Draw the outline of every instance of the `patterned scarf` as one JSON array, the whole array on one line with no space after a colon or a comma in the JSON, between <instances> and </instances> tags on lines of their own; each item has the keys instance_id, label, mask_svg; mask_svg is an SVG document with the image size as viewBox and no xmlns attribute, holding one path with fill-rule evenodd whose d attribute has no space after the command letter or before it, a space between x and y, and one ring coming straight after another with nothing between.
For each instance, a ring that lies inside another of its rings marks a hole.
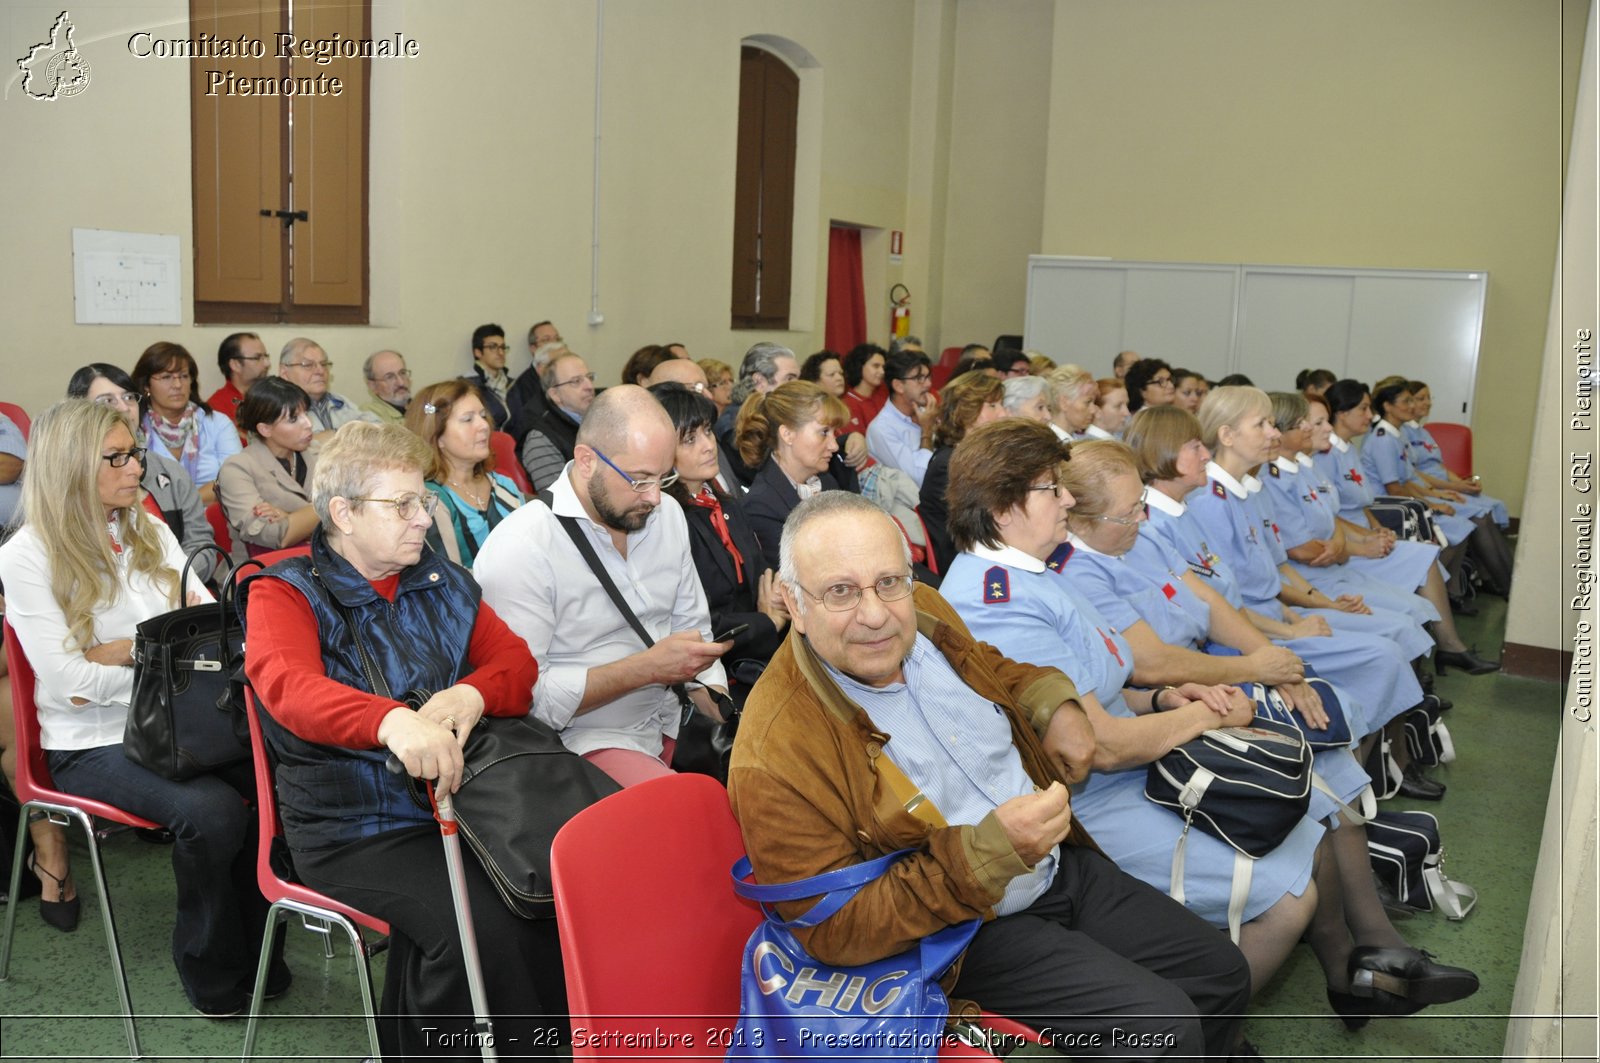
<instances>
[{"instance_id":1,"label":"patterned scarf","mask_svg":"<svg viewBox=\"0 0 1600 1063\"><path fill-rule=\"evenodd\" d=\"M159 440L180 462L193 478L198 467L199 445L199 407L190 401L176 423L170 423L153 409L147 411L143 422L147 432Z\"/></svg>"}]
</instances>

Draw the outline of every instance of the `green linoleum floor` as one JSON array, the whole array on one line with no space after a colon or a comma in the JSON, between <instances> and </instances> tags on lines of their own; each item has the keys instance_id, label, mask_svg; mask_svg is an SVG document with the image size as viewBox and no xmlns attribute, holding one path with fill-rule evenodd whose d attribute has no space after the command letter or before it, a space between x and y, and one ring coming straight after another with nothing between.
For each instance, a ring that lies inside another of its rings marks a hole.
<instances>
[{"instance_id":1,"label":"green linoleum floor","mask_svg":"<svg viewBox=\"0 0 1600 1063\"><path fill-rule=\"evenodd\" d=\"M1362 1032L1348 1033L1327 1007L1320 970L1307 947L1298 948L1275 980L1258 997L1246 1031L1267 1058L1314 1060L1384 1057L1409 1060L1499 1058L1510 1007L1561 711L1558 685L1493 675L1475 678L1452 672L1440 679L1440 692L1456 703L1446 718L1458 751L1458 762L1435 772L1450 788L1442 803L1391 801L1386 806L1423 808L1439 816L1449 875L1479 889L1479 906L1463 923L1451 923L1434 914L1417 914L1396 924L1411 943L1478 972L1484 986L1473 998L1407 1018L1375 1021ZM10 979L0 985L0 1060L120 1058L127 1051L92 887L86 883L87 856L74 851L84 909L79 931L67 936L44 926L31 899L20 909ZM217 1022L197 1017L188 1009L169 958L171 876L167 849L121 833L105 843L104 852L144 1055L150 1059L237 1059L243 1043L244 1020ZM321 938L294 923L287 952L296 980L287 996L269 1004L257 1049L265 1059L362 1059L367 1053L353 959L340 934L334 960L323 961ZM1481 599L1482 616L1461 621L1462 634L1488 656L1498 656L1506 606L1500 599ZM374 961L374 977L381 988L382 955Z\"/></svg>"}]
</instances>

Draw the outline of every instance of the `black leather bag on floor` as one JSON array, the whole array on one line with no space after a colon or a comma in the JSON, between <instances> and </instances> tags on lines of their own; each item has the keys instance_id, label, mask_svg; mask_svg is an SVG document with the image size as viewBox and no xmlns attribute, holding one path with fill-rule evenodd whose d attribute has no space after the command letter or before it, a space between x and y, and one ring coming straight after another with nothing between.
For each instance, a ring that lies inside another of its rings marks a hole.
<instances>
[{"instance_id":1,"label":"black leather bag on floor","mask_svg":"<svg viewBox=\"0 0 1600 1063\"><path fill-rule=\"evenodd\" d=\"M125 756L164 778L179 781L251 759L241 692L232 679L243 658L243 634L234 609L234 581L230 559L220 548L208 543L191 553L181 575L180 588L186 588L195 557L208 550L220 554L226 567L220 577L222 592L215 603L181 607L138 624L134 640L134 686L123 738Z\"/></svg>"}]
</instances>

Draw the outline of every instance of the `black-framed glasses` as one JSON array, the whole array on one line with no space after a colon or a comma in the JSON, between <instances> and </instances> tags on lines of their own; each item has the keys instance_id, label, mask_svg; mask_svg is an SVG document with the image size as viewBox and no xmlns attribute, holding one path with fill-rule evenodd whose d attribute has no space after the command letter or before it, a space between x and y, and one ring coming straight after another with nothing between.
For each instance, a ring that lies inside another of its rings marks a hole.
<instances>
[{"instance_id":1,"label":"black-framed glasses","mask_svg":"<svg viewBox=\"0 0 1600 1063\"><path fill-rule=\"evenodd\" d=\"M270 355L264 352L252 355L237 354L233 356L233 360L245 362L265 362L270 360Z\"/></svg>"},{"instance_id":2,"label":"black-framed glasses","mask_svg":"<svg viewBox=\"0 0 1600 1063\"><path fill-rule=\"evenodd\" d=\"M926 370L922 370L900 378L906 381L924 382L931 381L931 372Z\"/></svg>"},{"instance_id":3,"label":"black-framed glasses","mask_svg":"<svg viewBox=\"0 0 1600 1063\"><path fill-rule=\"evenodd\" d=\"M421 495L408 494L395 499L362 497L349 498L349 502L366 502L386 504L392 506L397 516L403 521L412 519L419 511L431 517L438 503L438 496L429 491Z\"/></svg>"},{"instance_id":4,"label":"black-framed glasses","mask_svg":"<svg viewBox=\"0 0 1600 1063\"><path fill-rule=\"evenodd\" d=\"M829 586L819 596L802 587L798 588L808 597L819 602L830 612L843 612L851 610L859 605L866 588L852 584L842 583ZM880 602L891 602L903 599L913 592L913 577L910 573L883 577L870 586Z\"/></svg>"},{"instance_id":5,"label":"black-framed glasses","mask_svg":"<svg viewBox=\"0 0 1600 1063\"><path fill-rule=\"evenodd\" d=\"M608 466L626 481L634 492L642 494L652 489L663 491L677 482L680 477L677 471L673 470L655 479L635 479L619 467L597 448L589 447Z\"/></svg>"},{"instance_id":6,"label":"black-framed glasses","mask_svg":"<svg viewBox=\"0 0 1600 1063\"><path fill-rule=\"evenodd\" d=\"M1146 519L1146 509L1149 489L1147 485L1141 492L1140 497L1137 504L1129 510L1127 516L1099 515L1092 518L1092 519L1124 526L1136 526Z\"/></svg>"},{"instance_id":7,"label":"black-framed glasses","mask_svg":"<svg viewBox=\"0 0 1600 1063\"><path fill-rule=\"evenodd\" d=\"M1171 386L1175 383L1170 375L1168 376L1158 376L1153 378L1149 381L1149 385L1154 386Z\"/></svg>"},{"instance_id":8,"label":"black-framed glasses","mask_svg":"<svg viewBox=\"0 0 1600 1063\"><path fill-rule=\"evenodd\" d=\"M136 461L142 466L149 448L136 447L129 450L100 455L112 468L121 468L126 466L130 460Z\"/></svg>"},{"instance_id":9,"label":"black-framed glasses","mask_svg":"<svg viewBox=\"0 0 1600 1063\"><path fill-rule=\"evenodd\" d=\"M484 343L480 349L485 351L504 352L508 352L511 348L505 343Z\"/></svg>"},{"instance_id":10,"label":"black-framed glasses","mask_svg":"<svg viewBox=\"0 0 1600 1063\"><path fill-rule=\"evenodd\" d=\"M547 390L563 387L579 383L586 380L592 384L595 380L596 374L592 371L552 384Z\"/></svg>"}]
</instances>

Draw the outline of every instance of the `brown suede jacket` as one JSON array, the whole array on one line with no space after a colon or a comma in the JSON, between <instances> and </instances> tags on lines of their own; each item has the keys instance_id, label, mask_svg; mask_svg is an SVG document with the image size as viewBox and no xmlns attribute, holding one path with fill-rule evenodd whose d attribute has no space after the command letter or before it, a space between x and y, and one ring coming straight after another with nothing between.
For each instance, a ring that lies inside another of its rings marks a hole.
<instances>
[{"instance_id":1,"label":"brown suede jacket","mask_svg":"<svg viewBox=\"0 0 1600 1063\"><path fill-rule=\"evenodd\" d=\"M792 631L747 699L730 763L729 796L759 883L791 882L909 847L919 850L860 891L844 908L814 928L795 930L796 937L813 956L828 964L855 966L906 951L931 932L976 917L990 918L1010 879L1029 870L992 812L975 825L947 825L928 801L909 814L879 768L879 757L890 738L839 688L805 639ZM935 591L919 584L915 592L918 627L976 693L1006 708L1024 768L1038 787L1061 778L1039 740L1058 706L1079 696L1073 682L1059 671L1011 661L987 644L978 643L950 606ZM810 899L778 905L785 918L793 918L815 903ZM1095 845L1075 819L1065 844Z\"/></svg>"}]
</instances>

